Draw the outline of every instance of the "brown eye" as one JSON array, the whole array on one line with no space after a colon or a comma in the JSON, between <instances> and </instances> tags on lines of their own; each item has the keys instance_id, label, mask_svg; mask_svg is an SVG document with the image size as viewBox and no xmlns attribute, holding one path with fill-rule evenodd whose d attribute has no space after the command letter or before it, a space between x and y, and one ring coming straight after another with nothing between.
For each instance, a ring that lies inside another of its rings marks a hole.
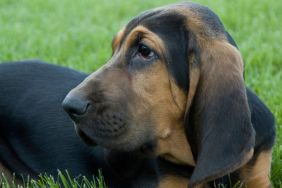
<instances>
[{"instance_id":1,"label":"brown eye","mask_svg":"<svg viewBox=\"0 0 282 188\"><path fill-rule=\"evenodd\" d=\"M144 58L149 59L153 57L154 56L154 52L147 46L141 43L138 45L138 54L142 56Z\"/></svg>"}]
</instances>

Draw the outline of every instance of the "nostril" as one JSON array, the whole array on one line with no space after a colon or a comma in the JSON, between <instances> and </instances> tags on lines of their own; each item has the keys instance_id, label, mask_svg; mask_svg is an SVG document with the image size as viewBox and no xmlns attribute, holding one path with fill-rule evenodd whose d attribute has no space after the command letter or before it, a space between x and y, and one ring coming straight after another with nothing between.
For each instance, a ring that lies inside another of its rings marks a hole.
<instances>
[{"instance_id":1,"label":"nostril","mask_svg":"<svg viewBox=\"0 0 282 188\"><path fill-rule=\"evenodd\" d=\"M80 116L85 115L90 105L90 102L87 100L82 99L78 97L73 97L67 96L64 100L62 104L63 107L66 112L73 118L75 116Z\"/></svg>"},{"instance_id":2,"label":"nostril","mask_svg":"<svg viewBox=\"0 0 282 188\"><path fill-rule=\"evenodd\" d=\"M67 109L68 113L75 115L81 115L85 114L85 113L87 109L88 108L83 108L85 107L81 108L71 108Z\"/></svg>"}]
</instances>

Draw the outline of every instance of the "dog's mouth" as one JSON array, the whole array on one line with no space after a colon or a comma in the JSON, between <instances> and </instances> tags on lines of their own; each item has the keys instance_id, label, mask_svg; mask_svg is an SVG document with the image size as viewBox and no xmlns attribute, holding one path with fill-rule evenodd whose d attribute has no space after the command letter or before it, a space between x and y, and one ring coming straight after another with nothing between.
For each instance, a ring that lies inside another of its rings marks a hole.
<instances>
[{"instance_id":1,"label":"dog's mouth","mask_svg":"<svg viewBox=\"0 0 282 188\"><path fill-rule=\"evenodd\" d=\"M88 145L90 146L94 146L99 145L108 149L124 152L138 151L139 152L147 156L154 156L156 145L153 139L144 139L147 138L143 135L132 135L127 132L131 132L126 130L120 131L120 134L114 134L110 133L106 134L99 131L98 132L100 133L94 133L96 132L92 125L91 129L85 125L79 125L75 124L75 128L77 133L82 140Z\"/></svg>"},{"instance_id":2,"label":"dog's mouth","mask_svg":"<svg viewBox=\"0 0 282 188\"><path fill-rule=\"evenodd\" d=\"M109 130L105 129L100 129L96 127L90 127L86 125L79 125L75 124L75 128L78 135L87 145L92 146L100 145L109 149L113 149L116 147L115 144L119 139L119 137L122 137L122 134L117 134L114 130L113 132Z\"/></svg>"},{"instance_id":3,"label":"dog's mouth","mask_svg":"<svg viewBox=\"0 0 282 188\"><path fill-rule=\"evenodd\" d=\"M87 144L91 145L95 145L101 141L99 140L115 140L122 136L122 135L126 134L128 126L127 126L126 122L126 117L123 113L115 112L114 112L110 110L100 110L99 113L95 110L96 111L88 112L88 114L75 119L72 120L74 120L75 128L77 133Z\"/></svg>"}]
</instances>

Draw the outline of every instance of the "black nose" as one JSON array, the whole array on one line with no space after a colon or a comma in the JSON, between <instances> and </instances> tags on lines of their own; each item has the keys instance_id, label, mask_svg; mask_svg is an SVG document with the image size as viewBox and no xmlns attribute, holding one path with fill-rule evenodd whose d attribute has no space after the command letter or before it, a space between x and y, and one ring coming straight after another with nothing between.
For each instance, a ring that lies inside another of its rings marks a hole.
<instances>
[{"instance_id":1,"label":"black nose","mask_svg":"<svg viewBox=\"0 0 282 188\"><path fill-rule=\"evenodd\" d=\"M90 105L90 103L89 101L82 98L78 96L71 96L67 95L65 99L63 101L62 105L65 111L69 114L72 119L74 119L78 117L83 116L85 113L86 115L87 110Z\"/></svg>"}]
</instances>

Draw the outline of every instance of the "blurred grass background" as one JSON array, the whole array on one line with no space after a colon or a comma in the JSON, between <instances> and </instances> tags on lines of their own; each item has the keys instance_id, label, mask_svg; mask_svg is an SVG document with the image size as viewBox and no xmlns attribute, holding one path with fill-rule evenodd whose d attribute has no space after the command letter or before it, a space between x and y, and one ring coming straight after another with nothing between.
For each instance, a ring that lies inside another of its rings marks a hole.
<instances>
[{"instance_id":1,"label":"blurred grass background","mask_svg":"<svg viewBox=\"0 0 282 188\"><path fill-rule=\"evenodd\" d=\"M111 41L116 32L130 20L134 16L147 9L166 4L176 2L171 0L117 0L107 1L93 0L59 0L0 0L0 62L7 61L27 59L40 59L50 63L60 64L66 66L82 71L89 72L96 70L110 58L111 52ZM277 137L272 168L272 179L275 187L282 187L282 93L282 52L281 48L282 40L282 1L270 0L262 0L258 1L254 0L195 0L198 2L209 7L217 13L223 22L226 28L237 42L246 64L245 76L247 85L254 90L269 107L276 117Z\"/></svg>"}]
</instances>

